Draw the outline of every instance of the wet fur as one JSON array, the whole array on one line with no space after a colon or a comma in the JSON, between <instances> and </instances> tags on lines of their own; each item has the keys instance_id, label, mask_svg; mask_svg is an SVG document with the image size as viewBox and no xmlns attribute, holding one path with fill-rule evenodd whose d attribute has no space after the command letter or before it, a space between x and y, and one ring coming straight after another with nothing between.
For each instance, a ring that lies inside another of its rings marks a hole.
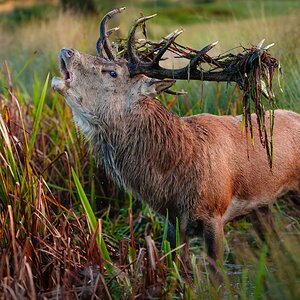
<instances>
[{"instance_id":1,"label":"wet fur","mask_svg":"<svg viewBox=\"0 0 300 300\"><path fill-rule=\"evenodd\" d=\"M280 196L289 191L300 193L300 115L289 111L275 110L274 147L273 169L269 168L266 152L259 141L256 116L252 114L255 145L253 147L242 131L242 116L218 116L204 114L181 118L168 110L159 102L152 97L171 85L171 81L164 84L141 75L130 78L125 62L110 62L74 51L74 55L70 61L66 61L66 66L72 73L74 80L66 87L57 77L52 84L66 99L73 111L75 121L87 135L94 150L101 159L106 169L118 184L131 191L135 197L148 202L153 209L165 215L168 208L170 222L174 225L177 216L179 220L182 242L188 242L188 236L204 235L209 256L214 260L223 256L223 228L225 224L236 217L250 213L261 223L261 218L265 217L266 221L271 220L269 207ZM118 78L110 78L108 72L103 69L113 70L118 73ZM169 236L174 246L174 234L171 229ZM269 121L268 114L265 121L268 127Z\"/></svg>"},{"instance_id":2,"label":"wet fur","mask_svg":"<svg viewBox=\"0 0 300 300\"><path fill-rule=\"evenodd\" d=\"M255 145L247 144L246 138L241 129L241 116L236 117L228 116L219 117L207 114L182 118L168 111L156 100L145 97L140 103L125 113L118 129L114 131L108 131L103 139L91 137L95 148L102 158L107 170L119 184L123 185L125 189L131 190L136 198L142 199L149 203L154 210L158 211L164 215L168 209L171 222L174 224L177 216L182 223L186 223L186 232L187 236L202 235L205 225L212 228L215 218L219 219L222 226L234 218L251 212L256 209L263 208L271 204L280 196L290 190L299 192L300 165L296 158L300 156L299 146L300 130L300 116L292 112L279 110L275 114L276 123L274 135L275 145L274 165L271 171L269 167L266 152L259 141L259 137L255 135ZM256 116L252 115L254 125ZM256 125L253 131L257 132Z\"/></svg>"}]
</instances>

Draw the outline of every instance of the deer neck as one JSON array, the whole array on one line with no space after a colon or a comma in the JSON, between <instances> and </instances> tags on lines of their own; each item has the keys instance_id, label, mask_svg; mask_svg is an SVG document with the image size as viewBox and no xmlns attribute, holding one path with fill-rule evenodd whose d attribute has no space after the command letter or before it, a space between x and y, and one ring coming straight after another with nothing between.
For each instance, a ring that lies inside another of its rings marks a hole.
<instances>
[{"instance_id":1,"label":"deer neck","mask_svg":"<svg viewBox=\"0 0 300 300\"><path fill-rule=\"evenodd\" d=\"M131 189L135 195L149 202L154 207L154 203L151 203L152 199L162 197L162 193L155 195L159 181L172 175L173 172L180 163L185 163L191 160L193 150L192 145L192 138L187 129L184 121L176 115L168 111L157 100L146 98L130 108L132 109L126 112L122 121L112 130L101 131L97 137L96 143L106 170L110 173L116 182L128 189Z\"/></svg>"}]
</instances>

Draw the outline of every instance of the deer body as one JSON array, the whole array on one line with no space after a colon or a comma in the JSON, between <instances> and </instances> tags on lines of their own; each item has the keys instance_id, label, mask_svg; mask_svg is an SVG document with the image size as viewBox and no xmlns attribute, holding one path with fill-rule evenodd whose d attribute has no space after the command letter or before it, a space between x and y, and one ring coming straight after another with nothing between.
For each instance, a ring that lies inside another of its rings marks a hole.
<instances>
[{"instance_id":1,"label":"deer body","mask_svg":"<svg viewBox=\"0 0 300 300\"><path fill-rule=\"evenodd\" d=\"M138 106L123 116L124 120L120 121L117 138L112 131L110 138L102 144L97 145L102 158L111 157L103 161L108 171L115 179L133 192L135 196L148 202L155 210L165 214L167 208L172 217L186 217L188 221L199 220L206 221L212 216L220 216L223 225L236 217L246 214L259 207L271 204L280 196L291 190L298 191L300 187L300 163L297 159L300 155L300 116L290 111L277 110L275 114L276 124L274 136L275 144L274 167L270 169L265 151L256 134L254 147L247 145L246 139L242 132L241 117L224 116L220 117L208 114L198 115L190 117L180 118L166 110L163 106L154 99L144 98Z\"/></svg>"},{"instance_id":2,"label":"deer body","mask_svg":"<svg viewBox=\"0 0 300 300\"><path fill-rule=\"evenodd\" d=\"M289 191L300 192L300 116L293 112L281 110L275 111L276 124L274 134L275 148L273 169L270 169L265 150L259 140L258 134L255 135L255 145L247 144L246 138L242 131L242 117L222 116L222 117L206 114L181 118L165 109L160 103L153 99L141 97L139 104L123 115L123 119L119 124L119 134L117 139L113 132L103 148L103 144L96 145L103 158L109 156L110 160L104 160L107 169L125 188L133 192L134 197L147 201L153 209L165 215L168 210L171 223L175 224L177 216L181 225L181 237L183 242L187 242L188 236L201 235L208 229L207 235L211 237L211 232L220 239L215 242L207 241L210 255L214 258L222 257L223 227L229 221L239 216L249 214L254 210L269 207L279 197ZM104 152L111 148L109 155ZM256 116L252 115L254 125ZM258 132L255 126L253 132Z\"/></svg>"},{"instance_id":3,"label":"deer body","mask_svg":"<svg viewBox=\"0 0 300 300\"><path fill-rule=\"evenodd\" d=\"M254 216L255 225L260 235L263 222L268 221L272 227L270 205L279 197L290 190L300 194L300 115L289 111L279 110L275 111L275 115L273 168L270 169L265 149L261 145L255 120L256 116L252 115L253 130L255 143L253 147L242 131L242 116L216 116L204 114L181 118L168 110L154 98L174 84L175 80L158 80L136 73L139 66L142 70L150 65L139 61L130 44L133 38L133 29L129 38L128 53L131 57L130 61L114 59L105 32L105 23L117 10L105 15L100 27L101 35L97 44L98 57L81 53L73 49L61 49L60 54L60 67L64 78L53 78L52 87L65 97L73 112L74 120L90 140L94 150L101 158L108 173L127 190L131 190L134 196L148 202L153 209L165 215L167 210L172 224L179 218L182 242L188 242L188 237L203 234L207 245L208 255L214 260L223 258L223 229L225 224L236 217L250 213ZM201 57L201 50L192 61L192 66L196 68L197 62ZM106 60L98 47L102 44L110 60ZM155 61L148 70L154 66L157 73L161 69ZM179 69L180 76L184 75L189 68ZM174 246L174 235L170 229L169 236ZM159 51L154 60L158 61L163 53ZM270 124L268 113L266 119L266 127ZM164 52L173 38L174 34L164 48ZM129 71L135 62L133 73ZM172 74L171 70L166 70L165 74ZM220 79L220 71L215 78ZM212 79L211 72L207 78Z\"/></svg>"},{"instance_id":4,"label":"deer body","mask_svg":"<svg viewBox=\"0 0 300 300\"><path fill-rule=\"evenodd\" d=\"M238 216L246 214L258 207L271 204L280 196L291 190L299 190L300 184L300 161L296 161L300 154L300 115L289 111L277 110L275 114L276 124L274 136L275 144L274 167L270 169L265 151L256 134L254 147L247 143L245 135L242 133L241 116L217 116L205 114L181 118L167 110L154 99L142 97L139 104L124 114L116 129L117 134L108 130L105 135L107 139L93 141L94 146L98 148L107 170L113 177L127 189L132 190L135 196L148 202L155 210L165 214L167 208L174 217L186 214L189 220L201 219L206 220L212 215L220 215L223 225ZM257 117L253 114L253 124Z\"/></svg>"}]
</instances>

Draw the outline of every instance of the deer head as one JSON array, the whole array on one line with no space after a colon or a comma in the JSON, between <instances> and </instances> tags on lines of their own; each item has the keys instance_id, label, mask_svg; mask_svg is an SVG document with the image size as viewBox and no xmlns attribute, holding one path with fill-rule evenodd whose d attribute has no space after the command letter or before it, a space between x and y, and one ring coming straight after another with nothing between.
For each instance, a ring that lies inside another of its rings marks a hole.
<instances>
[{"instance_id":1,"label":"deer head","mask_svg":"<svg viewBox=\"0 0 300 300\"><path fill-rule=\"evenodd\" d=\"M114 116L129 108L143 96L149 96L154 97L164 90L170 87L175 82L172 80L165 80L165 81L154 79L141 75L131 77L127 67L127 61L123 60L108 61L103 58L82 53L74 49L67 49L63 48L59 54L60 68L64 78L53 78L52 83L53 88L65 97L73 111L76 122L83 122L88 119L90 123L98 122L98 117L102 116L107 120L109 112Z\"/></svg>"},{"instance_id":2,"label":"deer head","mask_svg":"<svg viewBox=\"0 0 300 300\"><path fill-rule=\"evenodd\" d=\"M94 56L82 53L74 49L66 48L61 49L59 55L60 70L64 78L55 77L52 81L52 88L63 95L73 111L74 119L82 128L85 132L89 130L88 125L99 123L99 117L108 122L109 119L116 119L116 116L121 116L125 109L126 111L143 97L154 97L174 84L175 80L163 80L151 78L141 74L132 75L128 66L132 64L132 60L128 61L124 59L116 59L111 49L108 39L108 33L105 32L105 26L108 19L114 14L122 10L115 10L105 16L102 21L100 27L100 37L97 43L97 49L99 56ZM102 54L101 46L106 51L107 58ZM136 57L132 49L132 57Z\"/></svg>"}]
</instances>

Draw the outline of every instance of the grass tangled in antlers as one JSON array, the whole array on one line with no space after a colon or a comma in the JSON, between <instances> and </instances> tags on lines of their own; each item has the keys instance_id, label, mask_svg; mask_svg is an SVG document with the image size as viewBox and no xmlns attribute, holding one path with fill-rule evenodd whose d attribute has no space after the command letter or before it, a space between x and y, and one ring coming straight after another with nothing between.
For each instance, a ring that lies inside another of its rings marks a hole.
<instances>
[{"instance_id":1,"label":"grass tangled in antlers","mask_svg":"<svg viewBox=\"0 0 300 300\"><path fill-rule=\"evenodd\" d=\"M246 135L250 131L252 144L254 144L254 138L251 117L252 112L256 112L260 141L266 150L270 168L272 168L273 146L274 111L276 104L273 89L272 81L276 69L281 70L278 60L270 55L269 49L273 44L263 47L264 39L258 45L250 48L239 47L243 49L240 53L234 54L228 51L224 54L213 57L207 54L217 43L210 44L200 50L196 50L176 43L175 38L183 31L176 31L164 38L159 43L154 43L148 40L144 22L141 26L145 39L137 41L135 45L136 51L142 62L151 62L164 47L169 43L168 50L173 54L175 58L183 58L187 59L191 62L197 58L197 70L206 74L213 74L222 73L228 80L228 82L236 82L243 93L243 128L246 127ZM120 58L127 58L127 39L121 39L115 43ZM269 133L266 128L265 121L265 106L263 100L263 96L267 101L270 110L270 128ZM203 54L199 55L200 51Z\"/></svg>"}]
</instances>

